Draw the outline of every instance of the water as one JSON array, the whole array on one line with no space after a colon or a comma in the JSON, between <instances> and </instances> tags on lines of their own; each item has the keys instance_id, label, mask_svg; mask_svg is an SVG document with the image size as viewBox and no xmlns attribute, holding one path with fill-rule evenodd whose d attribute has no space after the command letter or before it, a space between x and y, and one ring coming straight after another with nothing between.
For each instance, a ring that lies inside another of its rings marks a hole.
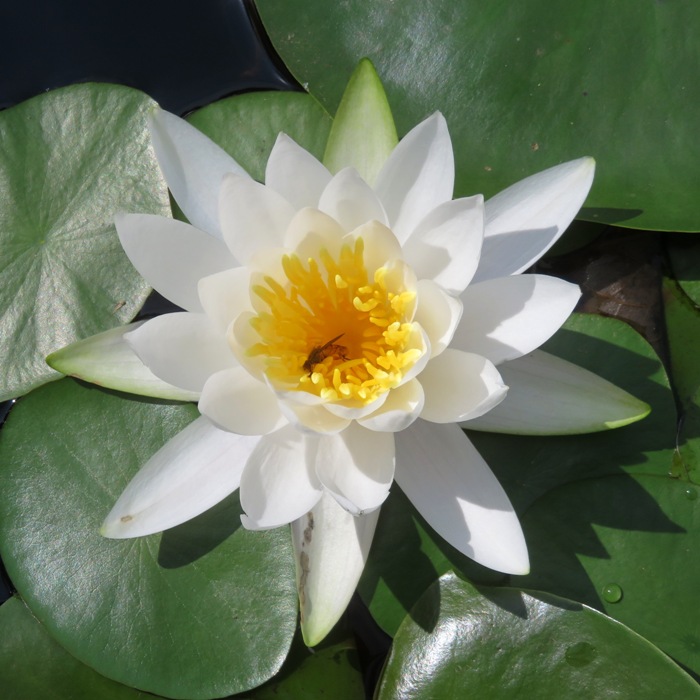
<instances>
[{"instance_id":1,"label":"water","mask_svg":"<svg viewBox=\"0 0 700 700\"><path fill-rule=\"evenodd\" d=\"M601 594L604 600L609 603L617 603L621 601L623 597L623 590L618 584L614 583L607 583L601 590Z\"/></svg>"}]
</instances>

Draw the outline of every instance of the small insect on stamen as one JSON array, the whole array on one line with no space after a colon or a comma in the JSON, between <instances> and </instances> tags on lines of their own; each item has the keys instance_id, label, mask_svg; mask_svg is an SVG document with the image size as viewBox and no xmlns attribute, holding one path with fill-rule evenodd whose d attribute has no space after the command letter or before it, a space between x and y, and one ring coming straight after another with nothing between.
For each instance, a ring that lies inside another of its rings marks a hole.
<instances>
[{"instance_id":1,"label":"small insect on stamen","mask_svg":"<svg viewBox=\"0 0 700 700\"><path fill-rule=\"evenodd\" d=\"M344 354L347 349L345 346L335 344L336 341L343 337L344 333L340 334L321 346L314 346L311 350L306 360L302 366L303 370L307 372L310 377L313 372L314 366L323 362L326 357L333 356L337 356L344 360L348 359Z\"/></svg>"}]
</instances>

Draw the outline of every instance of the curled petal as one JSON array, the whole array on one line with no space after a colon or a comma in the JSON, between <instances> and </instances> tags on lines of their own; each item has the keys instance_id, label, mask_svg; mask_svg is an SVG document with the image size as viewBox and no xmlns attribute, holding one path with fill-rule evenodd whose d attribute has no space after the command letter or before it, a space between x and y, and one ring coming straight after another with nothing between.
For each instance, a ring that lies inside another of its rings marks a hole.
<instances>
[{"instance_id":1,"label":"curled petal","mask_svg":"<svg viewBox=\"0 0 700 700\"><path fill-rule=\"evenodd\" d=\"M284 239L284 245L288 248L293 250L305 264L308 258L312 258L319 262L319 251L325 248L334 258L338 255L346 232L332 217L316 209L308 208L297 212L287 228Z\"/></svg>"},{"instance_id":2,"label":"curled petal","mask_svg":"<svg viewBox=\"0 0 700 700\"><path fill-rule=\"evenodd\" d=\"M282 400L279 405L282 412L286 419L299 430L306 433L324 435L339 433L350 425L350 419L334 415L327 410L323 404L311 405L305 405L290 401Z\"/></svg>"},{"instance_id":3,"label":"curled petal","mask_svg":"<svg viewBox=\"0 0 700 700\"><path fill-rule=\"evenodd\" d=\"M446 293L441 287L429 280L420 280L417 285L418 293L418 303L414 320L423 327L430 340L431 357L435 357L444 351L451 342L462 316L462 304L461 300Z\"/></svg>"},{"instance_id":4,"label":"curled petal","mask_svg":"<svg viewBox=\"0 0 700 700\"><path fill-rule=\"evenodd\" d=\"M396 436L397 450L396 481L416 508L436 532L459 551L485 566L509 574L523 575L529 572L529 562L523 533L510 501L488 466L458 426L433 424L420 420Z\"/></svg>"},{"instance_id":5,"label":"curled petal","mask_svg":"<svg viewBox=\"0 0 700 700\"><path fill-rule=\"evenodd\" d=\"M301 629L305 643L312 647L322 641L344 612L355 590L367 559L379 514L378 510L363 516L355 517L339 506L332 496L326 493L311 511L292 524L292 536L294 548L300 606Z\"/></svg>"},{"instance_id":6,"label":"curled petal","mask_svg":"<svg viewBox=\"0 0 700 700\"><path fill-rule=\"evenodd\" d=\"M163 315L147 321L144 325L129 333L125 337L142 362L157 376L164 381L190 391L200 392L208 378L216 372L237 365L236 360L223 336L214 323L203 314L181 312Z\"/></svg>"},{"instance_id":7,"label":"curled petal","mask_svg":"<svg viewBox=\"0 0 700 700\"><path fill-rule=\"evenodd\" d=\"M266 166L265 179L266 186L274 190L283 197L297 210L307 207L317 207L321 194L331 179L331 175L327 168L286 134L280 133L271 152Z\"/></svg>"},{"instance_id":8,"label":"curled petal","mask_svg":"<svg viewBox=\"0 0 700 700\"><path fill-rule=\"evenodd\" d=\"M424 217L412 232L403 247L405 259L411 264L419 278L432 280L450 293L459 294L466 288L476 272L479 261L484 233L484 210L483 197L479 195L472 197L448 201L435 208Z\"/></svg>"},{"instance_id":9,"label":"curled petal","mask_svg":"<svg viewBox=\"0 0 700 700\"><path fill-rule=\"evenodd\" d=\"M394 437L391 433L370 431L352 422L345 430L338 434L319 438L316 460L316 472L322 484L344 508L354 515L358 515L375 510L382 504L388 495L394 472Z\"/></svg>"},{"instance_id":10,"label":"curled petal","mask_svg":"<svg viewBox=\"0 0 700 700\"><path fill-rule=\"evenodd\" d=\"M524 179L501 192L485 203L485 237L479 267L473 281L481 281L522 272L539 259L559 238L575 217L586 198L592 184L595 168L594 158L585 157L553 167Z\"/></svg>"},{"instance_id":11,"label":"curled petal","mask_svg":"<svg viewBox=\"0 0 700 700\"><path fill-rule=\"evenodd\" d=\"M219 430L204 417L200 417L175 436L150 458L128 485L103 523L101 532L105 537L122 538L141 536L161 531L185 522L213 506L238 488L243 469L259 438L245 437Z\"/></svg>"},{"instance_id":12,"label":"curled petal","mask_svg":"<svg viewBox=\"0 0 700 700\"><path fill-rule=\"evenodd\" d=\"M192 225L219 238L223 238L219 223L218 206L219 189L225 173L233 173L248 177L244 169L229 155L201 132L179 117L162 110L158 110L148 119L152 142L159 164L174 198Z\"/></svg>"},{"instance_id":13,"label":"curled petal","mask_svg":"<svg viewBox=\"0 0 700 700\"><path fill-rule=\"evenodd\" d=\"M219 214L224 240L234 256L243 263L247 263L255 251L261 248L281 246L285 231L295 212L293 208L281 195L248 177L230 174L225 176L221 185L219 203Z\"/></svg>"},{"instance_id":14,"label":"curled petal","mask_svg":"<svg viewBox=\"0 0 700 700\"><path fill-rule=\"evenodd\" d=\"M262 438L251 454L241 478L240 491L241 505L246 514L240 517L246 529L266 529L276 527L296 520L313 508L321 497L322 489L313 469L313 455L316 445L316 440L303 435L293 427L288 425Z\"/></svg>"},{"instance_id":15,"label":"curled petal","mask_svg":"<svg viewBox=\"0 0 700 700\"><path fill-rule=\"evenodd\" d=\"M221 240L182 222L154 215L140 214L118 214L114 219L121 244L133 265L155 290L174 303L188 311L201 312L202 308L197 293L197 283L200 278L230 268L235 268L238 264Z\"/></svg>"},{"instance_id":16,"label":"curled petal","mask_svg":"<svg viewBox=\"0 0 700 700\"><path fill-rule=\"evenodd\" d=\"M198 290L201 306L209 318L225 333L231 323L243 313L252 311L249 293L251 276L248 267L236 267L199 279Z\"/></svg>"},{"instance_id":17,"label":"curled petal","mask_svg":"<svg viewBox=\"0 0 700 700\"><path fill-rule=\"evenodd\" d=\"M402 243L406 240L416 226L431 210L452 198L454 183L454 160L451 141L444 116L437 112L411 130L394 149L379 173L374 188L383 204L389 220L390 226Z\"/></svg>"},{"instance_id":18,"label":"curled petal","mask_svg":"<svg viewBox=\"0 0 700 700\"><path fill-rule=\"evenodd\" d=\"M318 208L332 217L348 232L369 221L377 221L383 224L387 224L387 216L381 203L374 191L360 176L353 168L345 168L336 174L324 190L319 201Z\"/></svg>"},{"instance_id":19,"label":"curled petal","mask_svg":"<svg viewBox=\"0 0 700 700\"><path fill-rule=\"evenodd\" d=\"M420 418L437 423L450 423L482 415L504 400L508 387L504 384L498 371L490 361L478 355L449 348L438 357L430 361L419 377L425 393L425 404Z\"/></svg>"},{"instance_id":20,"label":"curled petal","mask_svg":"<svg viewBox=\"0 0 700 700\"><path fill-rule=\"evenodd\" d=\"M357 421L362 426L370 430L385 432L398 432L408 427L419 417L424 405L424 391L419 381L414 379L389 392L386 400L380 408L368 416Z\"/></svg>"},{"instance_id":21,"label":"curled petal","mask_svg":"<svg viewBox=\"0 0 700 700\"><path fill-rule=\"evenodd\" d=\"M378 268L383 266L390 260L401 260L403 256L401 246L392 231L378 221L370 221L355 229L351 235L353 239L362 238L364 243L364 262L370 276L371 277Z\"/></svg>"},{"instance_id":22,"label":"curled petal","mask_svg":"<svg viewBox=\"0 0 700 700\"><path fill-rule=\"evenodd\" d=\"M498 367L509 388L507 398L487 414L464 423L463 427L482 431L530 435L562 435L595 432L620 427L644 418L651 411L648 405L607 381L589 371L542 351L536 351Z\"/></svg>"},{"instance_id":23,"label":"curled petal","mask_svg":"<svg viewBox=\"0 0 700 700\"><path fill-rule=\"evenodd\" d=\"M490 280L469 286L461 295L464 309L462 318L452 341L453 347L487 357L495 364L514 359L532 351L547 340L557 331L572 312L580 296L580 290L577 286L556 278L542 275L521 275Z\"/></svg>"},{"instance_id":24,"label":"curled petal","mask_svg":"<svg viewBox=\"0 0 700 700\"><path fill-rule=\"evenodd\" d=\"M262 435L272 432L286 423L279 409L277 398L266 384L253 377L242 367L234 367L212 374L204 385L199 403L200 412L221 428L243 435Z\"/></svg>"}]
</instances>

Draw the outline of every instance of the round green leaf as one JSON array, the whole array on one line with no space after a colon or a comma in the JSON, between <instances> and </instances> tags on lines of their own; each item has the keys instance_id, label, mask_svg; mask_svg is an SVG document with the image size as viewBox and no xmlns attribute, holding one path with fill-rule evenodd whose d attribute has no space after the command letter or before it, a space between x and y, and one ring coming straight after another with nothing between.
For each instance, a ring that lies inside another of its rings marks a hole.
<instances>
[{"instance_id":1,"label":"round green leaf","mask_svg":"<svg viewBox=\"0 0 700 700\"><path fill-rule=\"evenodd\" d=\"M18 403L4 426L0 448L0 552L13 582L33 613L71 654L104 675L137 688L175 698L215 698L257 686L275 674L285 658L296 627L297 602L290 536L285 528L260 533L247 531L240 525L240 507L236 493L202 515L163 534L128 540L107 540L98 535L98 527L122 490L146 459L197 415L196 407L129 399L67 380L41 388Z\"/></svg>"},{"instance_id":2,"label":"round green leaf","mask_svg":"<svg viewBox=\"0 0 700 700\"><path fill-rule=\"evenodd\" d=\"M535 0L456 3L452 0L371 3L360 0L332 4L321 0L258 0L257 6L277 51L294 74L332 113L359 58L371 58L385 86L401 134L437 109L445 114L454 143L457 162L456 192L459 196L481 192L490 196L522 177L563 161L589 154L598 160L599 168L584 217L591 220L659 230L700 230L700 215L692 182L700 181L700 143L695 135L700 117L700 84L696 79L696 67L700 61L700 44L675 38L694 36L700 28L700 8L692 3L640 3L635 0L574 2L566 0Z\"/></svg>"},{"instance_id":3,"label":"round green leaf","mask_svg":"<svg viewBox=\"0 0 700 700\"><path fill-rule=\"evenodd\" d=\"M193 113L187 118L191 123L225 150L256 180L263 181L267 159L279 133L284 132L321 161L332 123L331 117L315 99L308 94L288 92L256 92L232 97L216 102Z\"/></svg>"},{"instance_id":4,"label":"round green leaf","mask_svg":"<svg viewBox=\"0 0 700 700\"><path fill-rule=\"evenodd\" d=\"M146 700L152 696L116 683L100 675L74 658L49 636L43 627L19 598L11 598L0 607L0 685L6 697L15 700L65 700L69 698L75 700Z\"/></svg>"},{"instance_id":5,"label":"round green leaf","mask_svg":"<svg viewBox=\"0 0 700 700\"><path fill-rule=\"evenodd\" d=\"M0 400L19 395L61 375L45 365L45 356L69 343L130 320L141 306L150 290L122 251L112 219L119 210L161 214L169 213L167 190L150 145L146 118L155 103L141 92L116 85L83 84L57 90L34 98L0 114L0 348L5 368L0 378Z\"/></svg>"},{"instance_id":6,"label":"round green leaf","mask_svg":"<svg viewBox=\"0 0 700 700\"><path fill-rule=\"evenodd\" d=\"M697 583L700 575L700 489L669 477L625 475L575 482L556 489L539 499L523 517L522 522L531 557L531 575L518 579L518 583L575 599L603 610L648 639L686 667L700 674L700 611L697 605Z\"/></svg>"},{"instance_id":7,"label":"round green leaf","mask_svg":"<svg viewBox=\"0 0 700 700\"><path fill-rule=\"evenodd\" d=\"M610 698L652 700L662 697L691 699L700 697L700 689L690 677L651 644L622 625L589 608L561 598L536 592L483 587L479 589L449 573L427 591L398 631L379 686L377 700L443 698L486 698L496 700L528 698L583 700Z\"/></svg>"}]
</instances>

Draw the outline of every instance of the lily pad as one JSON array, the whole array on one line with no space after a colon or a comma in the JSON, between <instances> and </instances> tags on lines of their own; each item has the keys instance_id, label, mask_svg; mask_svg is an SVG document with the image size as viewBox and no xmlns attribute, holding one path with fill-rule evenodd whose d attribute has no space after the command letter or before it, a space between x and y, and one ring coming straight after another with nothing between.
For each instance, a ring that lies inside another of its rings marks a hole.
<instances>
[{"instance_id":1,"label":"lily pad","mask_svg":"<svg viewBox=\"0 0 700 700\"><path fill-rule=\"evenodd\" d=\"M700 611L697 605L697 581L700 575L700 489L667 476L623 475L575 482L554 490L539 499L521 519L531 555L531 575L517 578L518 585L536 588L577 600L600 609L642 635L693 672L700 673Z\"/></svg>"},{"instance_id":2,"label":"lily pad","mask_svg":"<svg viewBox=\"0 0 700 700\"><path fill-rule=\"evenodd\" d=\"M196 407L127 398L66 380L43 387L18 403L5 424L0 445L0 552L15 586L35 616L72 655L108 677L137 688L175 698L212 698L247 690L264 682L277 672L285 658L296 627L297 603L291 542L287 528L262 533L245 531L240 524L240 504L235 494L202 515L163 534L128 540L107 540L98 535L98 527L129 480L149 456L197 415Z\"/></svg>"},{"instance_id":3,"label":"lily pad","mask_svg":"<svg viewBox=\"0 0 700 700\"><path fill-rule=\"evenodd\" d=\"M617 474L628 470L665 476L668 471L676 434L675 405L663 367L650 346L626 324L610 319L578 313L544 346L546 350L597 373L652 405L652 414L639 423L604 433L559 437L527 437L469 432L469 436L502 482L517 511L521 513L540 495L561 484L599 474ZM442 574L453 569L479 583L493 584L505 581L506 577L479 566L444 543L420 517L408 500L394 484L389 498L383 506L369 559L359 587L360 593L380 626L390 634L394 634L402 620L425 589Z\"/></svg>"},{"instance_id":4,"label":"lily pad","mask_svg":"<svg viewBox=\"0 0 700 700\"><path fill-rule=\"evenodd\" d=\"M119 210L169 214L167 190L150 145L146 119L156 103L139 91L115 85L82 84L46 93L0 113L0 332L0 351L5 366L0 381L0 400L17 396L61 375L45 365L45 356L69 343L126 322L134 316L150 291L124 254L113 225L114 214Z\"/></svg>"},{"instance_id":5,"label":"lily pad","mask_svg":"<svg viewBox=\"0 0 700 700\"><path fill-rule=\"evenodd\" d=\"M256 92L231 97L214 103L195 112L187 120L225 150L256 180L264 181L265 164L279 132L284 132L321 161L333 120L316 99L307 94L291 92Z\"/></svg>"},{"instance_id":6,"label":"lily pad","mask_svg":"<svg viewBox=\"0 0 700 700\"><path fill-rule=\"evenodd\" d=\"M700 180L700 146L695 131L700 118L700 87L694 71L700 60L700 45L672 38L694 36L700 28L700 8L693 4L653 3L642 6L635 0L621 0L613 4L598 0L583 5L562 0L470 2L407 0L400 2L370 3L359 0L333 4L322 0L258 0L257 7L274 45L294 76L333 113L357 60L369 56L384 82L400 135L436 109L444 112L454 141L457 163L456 195L461 196L481 192L490 196L525 176L562 161L590 154L599 161L598 173L583 216L589 220L656 230L700 230L700 215L691 183Z\"/></svg>"},{"instance_id":7,"label":"lily pad","mask_svg":"<svg viewBox=\"0 0 700 700\"><path fill-rule=\"evenodd\" d=\"M695 237L677 235L668 237L668 253L673 273L673 276L683 290L696 305L700 305L700 241Z\"/></svg>"},{"instance_id":8,"label":"lily pad","mask_svg":"<svg viewBox=\"0 0 700 700\"><path fill-rule=\"evenodd\" d=\"M654 700L660 697L699 698L700 689L690 677L650 643L622 625L587 607L565 599L541 593L502 588L475 587L449 573L435 583L418 602L397 633L377 694L378 700L470 697L507 699L526 698L560 698L588 700L592 698L635 698L641 700Z\"/></svg>"},{"instance_id":9,"label":"lily pad","mask_svg":"<svg viewBox=\"0 0 700 700\"><path fill-rule=\"evenodd\" d=\"M12 598L0 607L0 686L7 697L13 700L65 700L69 698L76 700L147 700L154 697L111 681L78 661L49 636L47 632L19 598Z\"/></svg>"}]
</instances>

